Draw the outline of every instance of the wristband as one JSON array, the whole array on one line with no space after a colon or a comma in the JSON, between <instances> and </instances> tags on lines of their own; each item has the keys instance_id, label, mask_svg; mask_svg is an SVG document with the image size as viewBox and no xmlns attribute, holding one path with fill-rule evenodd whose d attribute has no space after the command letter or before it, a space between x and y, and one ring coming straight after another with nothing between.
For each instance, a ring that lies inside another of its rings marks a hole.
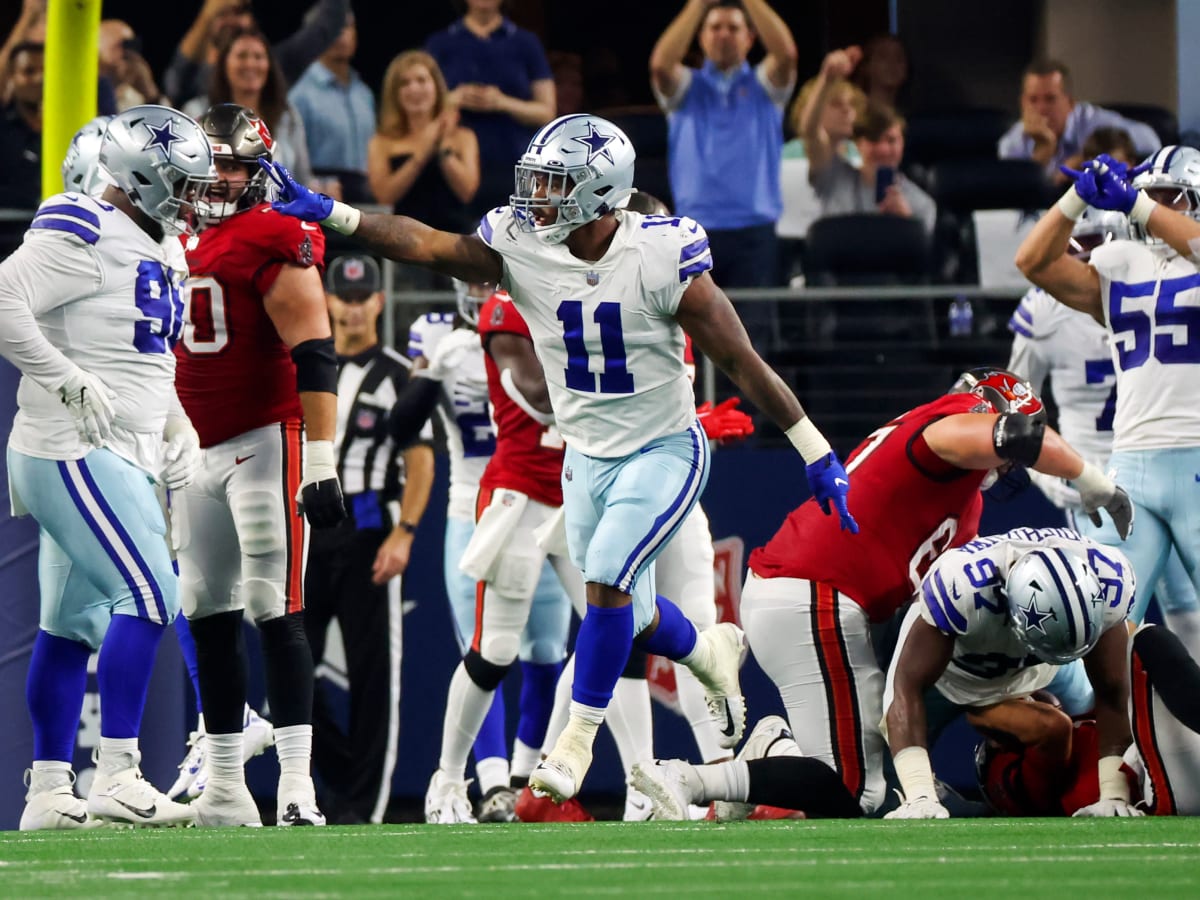
<instances>
[{"instance_id":1,"label":"wristband","mask_svg":"<svg viewBox=\"0 0 1200 900\"><path fill-rule=\"evenodd\" d=\"M1072 185L1057 202L1057 207L1064 216L1073 222L1077 222L1087 210L1088 205Z\"/></svg>"},{"instance_id":2,"label":"wristband","mask_svg":"<svg viewBox=\"0 0 1200 900\"><path fill-rule=\"evenodd\" d=\"M894 754L893 758L894 766L906 803L921 797L937 800L932 769L926 748L918 746L909 746Z\"/></svg>"},{"instance_id":3,"label":"wristband","mask_svg":"<svg viewBox=\"0 0 1200 900\"><path fill-rule=\"evenodd\" d=\"M1128 780L1121 768L1124 760L1121 756L1110 755L1100 758L1098 763L1099 795L1099 800L1121 800L1129 803L1130 795Z\"/></svg>"},{"instance_id":4,"label":"wristband","mask_svg":"<svg viewBox=\"0 0 1200 900\"><path fill-rule=\"evenodd\" d=\"M831 446L807 416L798 421L785 431L785 435L801 455L807 464L814 463L832 452Z\"/></svg>"},{"instance_id":5,"label":"wristband","mask_svg":"<svg viewBox=\"0 0 1200 900\"><path fill-rule=\"evenodd\" d=\"M362 214L360 210L347 204L334 200L331 214L322 220L322 224L344 235L351 235L358 229Z\"/></svg>"},{"instance_id":6,"label":"wristband","mask_svg":"<svg viewBox=\"0 0 1200 900\"><path fill-rule=\"evenodd\" d=\"M336 476L336 459L332 440L307 440L305 447L304 470L306 476L312 475L312 480L319 480L323 478ZM311 480L307 476L305 480Z\"/></svg>"},{"instance_id":7,"label":"wristband","mask_svg":"<svg viewBox=\"0 0 1200 900\"><path fill-rule=\"evenodd\" d=\"M417 526L413 523L401 520L397 523L396 527L410 535L416 534Z\"/></svg>"},{"instance_id":8,"label":"wristband","mask_svg":"<svg viewBox=\"0 0 1200 900\"><path fill-rule=\"evenodd\" d=\"M1113 487L1112 481L1096 466L1089 462L1085 462L1084 468L1078 476L1071 480L1081 494L1095 495L1112 491Z\"/></svg>"},{"instance_id":9,"label":"wristband","mask_svg":"<svg viewBox=\"0 0 1200 900\"><path fill-rule=\"evenodd\" d=\"M1142 225L1146 225L1151 214L1158 205L1145 191L1138 191L1137 198L1129 214L1130 221Z\"/></svg>"}]
</instances>

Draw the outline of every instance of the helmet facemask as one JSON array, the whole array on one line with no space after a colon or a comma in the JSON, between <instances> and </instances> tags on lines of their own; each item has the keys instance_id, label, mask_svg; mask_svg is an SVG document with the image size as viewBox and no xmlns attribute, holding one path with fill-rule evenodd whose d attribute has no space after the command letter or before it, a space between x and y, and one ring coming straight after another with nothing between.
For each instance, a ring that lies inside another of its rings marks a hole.
<instances>
[{"instance_id":1,"label":"helmet facemask","mask_svg":"<svg viewBox=\"0 0 1200 900\"><path fill-rule=\"evenodd\" d=\"M479 314L483 305L496 290L496 286L488 283L470 283L457 279L453 279L453 284L456 296L456 303L459 316L472 327L478 327Z\"/></svg>"},{"instance_id":2,"label":"helmet facemask","mask_svg":"<svg viewBox=\"0 0 1200 900\"><path fill-rule=\"evenodd\" d=\"M136 189L127 192L135 205L162 226L165 232L175 235L191 235L196 233L200 221L199 206L209 186L215 182L215 175L198 176L187 173L168 163L157 161L150 165L151 170L160 180L167 195L156 205L150 206L142 200L142 192ZM134 181L146 187L153 185L140 171L133 171Z\"/></svg>"}]
</instances>

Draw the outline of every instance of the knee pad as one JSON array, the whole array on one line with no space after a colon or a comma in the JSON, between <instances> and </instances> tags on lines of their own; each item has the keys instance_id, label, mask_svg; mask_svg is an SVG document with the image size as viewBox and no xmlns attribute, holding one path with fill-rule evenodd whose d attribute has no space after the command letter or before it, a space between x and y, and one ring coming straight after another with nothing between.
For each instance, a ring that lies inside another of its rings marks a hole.
<instances>
[{"instance_id":1,"label":"knee pad","mask_svg":"<svg viewBox=\"0 0 1200 900\"><path fill-rule=\"evenodd\" d=\"M276 493L265 490L251 490L231 497L231 510L243 554L250 556L264 556L282 550L286 512L281 499Z\"/></svg>"},{"instance_id":2,"label":"knee pad","mask_svg":"<svg viewBox=\"0 0 1200 900\"><path fill-rule=\"evenodd\" d=\"M248 610L253 619L259 623L277 618L286 608L286 601L281 585L263 578L247 578L238 587L237 594L239 607Z\"/></svg>"},{"instance_id":3,"label":"knee pad","mask_svg":"<svg viewBox=\"0 0 1200 900\"><path fill-rule=\"evenodd\" d=\"M464 667L472 682L484 691L492 691L498 688L512 663L500 665L487 661L476 651L472 648L463 659Z\"/></svg>"},{"instance_id":4,"label":"knee pad","mask_svg":"<svg viewBox=\"0 0 1200 900\"><path fill-rule=\"evenodd\" d=\"M502 629L491 629L491 635L486 628L478 652L481 659L492 665L507 668L517 658L520 646L520 636ZM476 653L473 649L470 653Z\"/></svg>"}]
</instances>

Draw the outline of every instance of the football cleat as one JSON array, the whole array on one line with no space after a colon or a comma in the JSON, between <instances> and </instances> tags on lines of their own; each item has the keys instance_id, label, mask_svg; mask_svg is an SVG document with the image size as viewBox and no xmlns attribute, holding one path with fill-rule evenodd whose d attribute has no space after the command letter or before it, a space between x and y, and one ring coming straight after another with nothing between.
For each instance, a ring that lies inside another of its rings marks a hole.
<instances>
[{"instance_id":1,"label":"football cleat","mask_svg":"<svg viewBox=\"0 0 1200 900\"><path fill-rule=\"evenodd\" d=\"M432 776L425 799L425 821L430 824L473 824L477 822L467 795L468 782L449 780L439 768Z\"/></svg>"},{"instance_id":2,"label":"football cleat","mask_svg":"<svg viewBox=\"0 0 1200 900\"><path fill-rule=\"evenodd\" d=\"M745 637L742 630L731 623L720 623L699 633L698 641L703 641L709 646L708 665L689 668L705 688L706 700L710 715L719 733L718 741L721 747L732 748L738 744L744 732L746 715L745 704L739 684L739 672L745 648Z\"/></svg>"},{"instance_id":3,"label":"football cleat","mask_svg":"<svg viewBox=\"0 0 1200 900\"><path fill-rule=\"evenodd\" d=\"M665 821L684 821L689 819L689 807L692 801L684 769L689 764L678 760L656 760L652 762L636 763L632 769L629 786L650 798L652 805L654 819Z\"/></svg>"},{"instance_id":4,"label":"football cleat","mask_svg":"<svg viewBox=\"0 0 1200 900\"><path fill-rule=\"evenodd\" d=\"M556 742L550 754L538 763L529 777L529 787L535 796L548 797L558 804L577 795L592 761L592 746L590 738L580 735L569 722Z\"/></svg>"},{"instance_id":5,"label":"football cleat","mask_svg":"<svg viewBox=\"0 0 1200 900\"><path fill-rule=\"evenodd\" d=\"M492 788L481 798L476 816L478 823L508 823L518 821L514 809L517 799L517 792L510 787L499 785Z\"/></svg>"},{"instance_id":6,"label":"football cleat","mask_svg":"<svg viewBox=\"0 0 1200 900\"><path fill-rule=\"evenodd\" d=\"M202 788L192 792L193 787L204 768L206 752L206 735L201 729L190 733L188 742L189 750L183 761L179 765L179 775L166 793L168 797L173 799L182 795L186 792L188 797L198 796Z\"/></svg>"},{"instance_id":7,"label":"football cleat","mask_svg":"<svg viewBox=\"0 0 1200 900\"><path fill-rule=\"evenodd\" d=\"M26 803L19 822L19 831L54 830L75 830L97 827L103 823L88 815L87 802L74 794L73 787L75 776L74 772L67 772L63 782L45 790L33 791L31 785L32 771L27 769L25 775L25 784L31 788L26 795Z\"/></svg>"},{"instance_id":8,"label":"football cleat","mask_svg":"<svg viewBox=\"0 0 1200 900\"><path fill-rule=\"evenodd\" d=\"M758 721L735 758L742 762L774 756L803 756L797 744L786 720L779 715L771 715Z\"/></svg>"},{"instance_id":9,"label":"football cleat","mask_svg":"<svg viewBox=\"0 0 1200 900\"><path fill-rule=\"evenodd\" d=\"M293 774L281 775L277 791L277 805L276 826L323 826L327 823L325 817L318 807L315 797L315 790L311 777Z\"/></svg>"},{"instance_id":10,"label":"football cleat","mask_svg":"<svg viewBox=\"0 0 1200 900\"><path fill-rule=\"evenodd\" d=\"M631 787L627 789L622 821L647 821L653 816L653 808L650 797Z\"/></svg>"},{"instance_id":11,"label":"football cleat","mask_svg":"<svg viewBox=\"0 0 1200 900\"><path fill-rule=\"evenodd\" d=\"M304 803L294 802L287 803L282 813L277 814L276 827L311 826L326 826L326 818L313 801Z\"/></svg>"},{"instance_id":12,"label":"football cleat","mask_svg":"<svg viewBox=\"0 0 1200 900\"><path fill-rule=\"evenodd\" d=\"M261 716L247 704L244 711L243 732L243 762L247 762L251 759L260 755L275 743L274 733L272 724Z\"/></svg>"},{"instance_id":13,"label":"football cleat","mask_svg":"<svg viewBox=\"0 0 1200 900\"><path fill-rule=\"evenodd\" d=\"M524 787L519 794L514 809L518 821L525 823L574 822L590 822L595 821L594 817L584 809L577 798L571 798L558 805L547 797L539 798L534 795L529 787Z\"/></svg>"},{"instance_id":14,"label":"football cleat","mask_svg":"<svg viewBox=\"0 0 1200 900\"><path fill-rule=\"evenodd\" d=\"M197 827L263 827L258 808L245 784L213 784L191 806L195 813L195 823Z\"/></svg>"},{"instance_id":15,"label":"football cleat","mask_svg":"<svg viewBox=\"0 0 1200 900\"><path fill-rule=\"evenodd\" d=\"M181 773L172 789L183 782L189 774L191 778L183 789L190 800L202 795L211 774L205 764L205 733L201 730L193 733L190 743L193 748L180 766ZM274 744L273 725L247 704L244 709L242 737L243 741L243 763L258 756ZM193 764L197 766L195 773L190 773ZM178 792L169 795L178 797ZM199 762L193 761L194 755Z\"/></svg>"},{"instance_id":16,"label":"football cleat","mask_svg":"<svg viewBox=\"0 0 1200 900\"><path fill-rule=\"evenodd\" d=\"M110 774L97 770L87 802L87 811L94 818L107 822L136 826L188 826L193 824L195 813L189 806L173 801L145 780L137 765Z\"/></svg>"}]
</instances>

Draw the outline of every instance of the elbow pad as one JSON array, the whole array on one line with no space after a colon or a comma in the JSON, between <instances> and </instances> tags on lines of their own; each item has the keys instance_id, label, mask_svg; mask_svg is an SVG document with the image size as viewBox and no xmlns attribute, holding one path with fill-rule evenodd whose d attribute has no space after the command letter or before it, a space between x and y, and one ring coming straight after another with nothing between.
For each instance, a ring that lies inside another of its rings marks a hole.
<instances>
[{"instance_id":1,"label":"elbow pad","mask_svg":"<svg viewBox=\"0 0 1200 900\"><path fill-rule=\"evenodd\" d=\"M1024 467L1032 467L1036 462L1040 454L1045 434L1045 421L1040 417L1033 417L1018 413L1004 413L999 416L994 425L992 435L994 450L998 457Z\"/></svg>"},{"instance_id":2,"label":"elbow pad","mask_svg":"<svg viewBox=\"0 0 1200 900\"><path fill-rule=\"evenodd\" d=\"M408 383L398 397L387 419L388 432L399 447L405 448L417 440L422 429L436 408L442 386L440 382L427 378L418 378L414 377Z\"/></svg>"},{"instance_id":3,"label":"elbow pad","mask_svg":"<svg viewBox=\"0 0 1200 900\"><path fill-rule=\"evenodd\" d=\"M291 357L296 367L296 383L298 392L326 392L336 394L338 370L337 358L333 337L307 340L292 348Z\"/></svg>"}]
</instances>

